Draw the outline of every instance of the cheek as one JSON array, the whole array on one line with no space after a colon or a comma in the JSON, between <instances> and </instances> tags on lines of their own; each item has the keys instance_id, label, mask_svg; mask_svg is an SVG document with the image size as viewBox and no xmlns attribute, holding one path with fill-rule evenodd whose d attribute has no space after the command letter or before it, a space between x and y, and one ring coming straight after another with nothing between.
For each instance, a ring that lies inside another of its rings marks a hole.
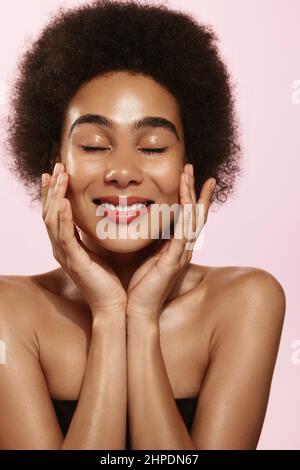
<instances>
[{"instance_id":1,"label":"cheek","mask_svg":"<svg viewBox=\"0 0 300 470\"><path fill-rule=\"evenodd\" d=\"M94 175L99 169L99 165L95 164L95 161L89 160L86 158L73 157L75 156L68 154L65 160L66 170L71 177L75 178Z\"/></svg>"},{"instance_id":2,"label":"cheek","mask_svg":"<svg viewBox=\"0 0 300 470\"><path fill-rule=\"evenodd\" d=\"M72 179L83 179L87 177L93 176L98 173L102 166L100 160L97 160L95 156L86 155L79 151L75 146L70 145L63 148L63 156L62 160L66 167L66 170Z\"/></svg>"},{"instance_id":3,"label":"cheek","mask_svg":"<svg viewBox=\"0 0 300 470\"><path fill-rule=\"evenodd\" d=\"M69 185L68 189L71 193L75 195L85 190L92 180L96 180L100 181L103 179L104 169L103 165L98 164L94 161L81 158L67 158L66 163L66 170L69 175Z\"/></svg>"},{"instance_id":4,"label":"cheek","mask_svg":"<svg viewBox=\"0 0 300 470\"><path fill-rule=\"evenodd\" d=\"M155 169L152 169L152 177L158 187L163 195L172 199L176 199L178 194L179 188L180 174L182 170L182 165L174 160L158 164Z\"/></svg>"}]
</instances>

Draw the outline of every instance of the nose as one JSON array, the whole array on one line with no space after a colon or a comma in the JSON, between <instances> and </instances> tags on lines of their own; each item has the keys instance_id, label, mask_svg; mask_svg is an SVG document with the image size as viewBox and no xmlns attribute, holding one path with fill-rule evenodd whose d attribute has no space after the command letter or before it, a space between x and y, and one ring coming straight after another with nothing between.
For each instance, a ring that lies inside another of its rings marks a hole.
<instances>
[{"instance_id":1,"label":"nose","mask_svg":"<svg viewBox=\"0 0 300 470\"><path fill-rule=\"evenodd\" d=\"M134 156L129 153L119 153L111 157L104 175L104 181L107 183L112 183L119 187L126 187L130 184L141 184L143 177L141 169L134 160Z\"/></svg>"}]
</instances>

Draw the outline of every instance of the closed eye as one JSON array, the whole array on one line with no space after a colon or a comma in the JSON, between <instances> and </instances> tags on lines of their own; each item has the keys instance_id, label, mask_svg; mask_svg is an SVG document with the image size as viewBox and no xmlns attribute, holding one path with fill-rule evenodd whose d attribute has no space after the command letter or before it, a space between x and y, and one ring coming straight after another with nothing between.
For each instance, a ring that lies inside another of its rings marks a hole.
<instances>
[{"instance_id":1,"label":"closed eye","mask_svg":"<svg viewBox=\"0 0 300 470\"><path fill-rule=\"evenodd\" d=\"M110 148L97 147L87 146L81 146L82 149L87 152L92 152L101 151L110 150ZM168 148L166 147L162 148L143 148L139 150L141 150L147 153L162 153Z\"/></svg>"},{"instance_id":2,"label":"closed eye","mask_svg":"<svg viewBox=\"0 0 300 470\"><path fill-rule=\"evenodd\" d=\"M148 148L139 149L147 153L162 153L168 148L166 147L164 148L149 148L147 149Z\"/></svg>"},{"instance_id":3,"label":"closed eye","mask_svg":"<svg viewBox=\"0 0 300 470\"><path fill-rule=\"evenodd\" d=\"M106 150L111 150L108 148L97 147L87 146L79 146L85 151L90 152Z\"/></svg>"}]
</instances>

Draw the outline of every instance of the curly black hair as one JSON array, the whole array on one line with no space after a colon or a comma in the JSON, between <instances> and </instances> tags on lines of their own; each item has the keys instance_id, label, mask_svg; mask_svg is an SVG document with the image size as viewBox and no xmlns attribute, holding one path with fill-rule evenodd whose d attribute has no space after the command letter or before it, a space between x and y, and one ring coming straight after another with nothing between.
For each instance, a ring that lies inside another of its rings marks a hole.
<instances>
[{"instance_id":1,"label":"curly black hair","mask_svg":"<svg viewBox=\"0 0 300 470\"><path fill-rule=\"evenodd\" d=\"M5 119L6 135L5 145L10 157L7 161L10 171L22 180L34 201L40 200L40 179L43 172L52 173L55 154L54 150L59 145L64 113L71 98L82 84L95 76L109 72L124 70L148 75L170 91L177 101L183 125L186 160L194 164L196 195L200 193L201 187L207 178L214 177L217 183L211 203L225 202L232 191L237 174L241 174L240 161L241 151L239 127L235 112L234 84L217 48L218 39L211 26L200 24L187 12L172 10L161 4L142 4L134 0L126 1L97 0L71 9L60 7L42 30L37 40L33 41L19 61L17 75L12 85L8 108L9 112Z\"/></svg>"}]
</instances>

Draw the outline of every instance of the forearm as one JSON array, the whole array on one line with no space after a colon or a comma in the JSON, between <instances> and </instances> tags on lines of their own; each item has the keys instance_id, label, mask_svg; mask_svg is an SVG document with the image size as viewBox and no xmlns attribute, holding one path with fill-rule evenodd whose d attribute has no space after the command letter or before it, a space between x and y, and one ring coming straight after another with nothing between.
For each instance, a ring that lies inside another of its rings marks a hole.
<instances>
[{"instance_id":1,"label":"forearm","mask_svg":"<svg viewBox=\"0 0 300 470\"><path fill-rule=\"evenodd\" d=\"M102 321L100 316L93 322L91 342L84 376L78 403L66 436L60 450L69 449L125 449L126 435L127 401L127 375L126 352L126 321L125 312L116 312L116 320L106 319Z\"/></svg>"},{"instance_id":2,"label":"forearm","mask_svg":"<svg viewBox=\"0 0 300 470\"><path fill-rule=\"evenodd\" d=\"M159 330L159 325L149 321L129 318L127 325L128 408L132 449L195 449L190 436L176 404L165 366L160 345Z\"/></svg>"}]
</instances>

